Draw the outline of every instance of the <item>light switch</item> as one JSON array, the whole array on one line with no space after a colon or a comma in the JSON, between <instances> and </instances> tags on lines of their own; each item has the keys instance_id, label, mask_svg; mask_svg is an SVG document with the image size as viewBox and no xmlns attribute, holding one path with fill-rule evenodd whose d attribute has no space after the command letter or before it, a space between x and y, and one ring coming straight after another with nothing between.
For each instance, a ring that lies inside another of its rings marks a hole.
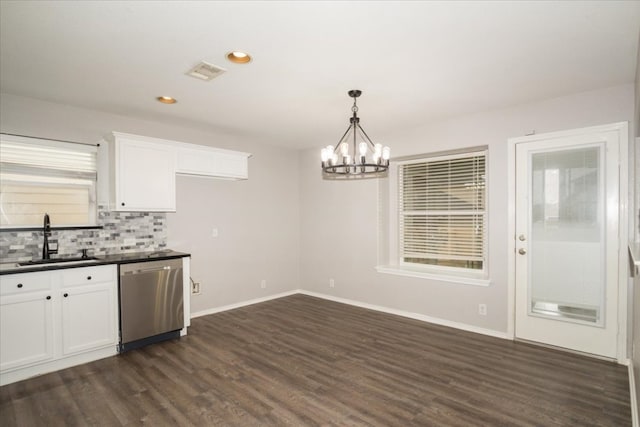
<instances>
[{"instance_id":1,"label":"light switch","mask_svg":"<svg viewBox=\"0 0 640 427\"><path fill-rule=\"evenodd\" d=\"M211 236L214 238L217 238L219 234L218 229L214 227L212 230Z\"/></svg>"}]
</instances>

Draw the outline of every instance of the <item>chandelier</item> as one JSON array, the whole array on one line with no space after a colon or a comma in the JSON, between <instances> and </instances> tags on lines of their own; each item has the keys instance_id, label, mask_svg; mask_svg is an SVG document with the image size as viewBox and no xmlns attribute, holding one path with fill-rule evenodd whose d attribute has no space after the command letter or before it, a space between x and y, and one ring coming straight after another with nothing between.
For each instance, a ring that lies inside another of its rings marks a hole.
<instances>
[{"instance_id":1,"label":"chandelier","mask_svg":"<svg viewBox=\"0 0 640 427\"><path fill-rule=\"evenodd\" d=\"M358 90L349 90L348 95L354 99L352 110L353 114L351 118L349 127L335 146L329 145L321 150L322 169L324 178L345 179L386 176L389 165L390 147L379 144L374 144L360 125L360 119L357 115L358 109L356 101L362 92Z\"/></svg>"}]
</instances>

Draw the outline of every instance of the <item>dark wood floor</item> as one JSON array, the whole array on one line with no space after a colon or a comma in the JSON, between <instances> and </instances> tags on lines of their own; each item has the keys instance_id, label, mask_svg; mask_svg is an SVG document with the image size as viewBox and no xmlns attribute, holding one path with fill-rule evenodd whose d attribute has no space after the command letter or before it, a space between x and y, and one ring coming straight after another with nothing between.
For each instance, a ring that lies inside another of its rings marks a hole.
<instances>
[{"instance_id":1,"label":"dark wood floor","mask_svg":"<svg viewBox=\"0 0 640 427\"><path fill-rule=\"evenodd\" d=\"M623 366L538 347L470 333L301 295L297 295L195 319L188 336L0 388L0 426L140 425L255 426L272 425L313 426L317 425L434 426L631 426L627 370Z\"/></svg>"}]
</instances>

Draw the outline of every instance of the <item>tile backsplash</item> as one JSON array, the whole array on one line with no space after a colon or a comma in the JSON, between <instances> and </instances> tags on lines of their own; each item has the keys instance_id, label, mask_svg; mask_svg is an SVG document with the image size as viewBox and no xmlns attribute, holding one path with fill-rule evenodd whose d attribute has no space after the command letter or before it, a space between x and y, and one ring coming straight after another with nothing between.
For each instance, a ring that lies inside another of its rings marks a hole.
<instances>
[{"instance_id":1,"label":"tile backsplash","mask_svg":"<svg viewBox=\"0 0 640 427\"><path fill-rule=\"evenodd\" d=\"M65 257L80 256L83 249L87 249L90 256L108 255L112 254L162 250L166 247L167 242L166 213L128 212L119 212L109 211L107 206L98 206L98 224L103 229L63 230L53 230L49 241L58 242L58 253L52 257ZM0 231L0 262L24 261L41 258L42 254L43 236L42 231Z\"/></svg>"}]
</instances>

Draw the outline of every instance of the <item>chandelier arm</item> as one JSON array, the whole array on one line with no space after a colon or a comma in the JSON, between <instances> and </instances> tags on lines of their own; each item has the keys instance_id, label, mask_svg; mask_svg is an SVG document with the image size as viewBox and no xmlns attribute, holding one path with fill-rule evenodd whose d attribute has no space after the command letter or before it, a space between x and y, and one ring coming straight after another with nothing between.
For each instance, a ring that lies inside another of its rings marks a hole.
<instances>
[{"instance_id":1,"label":"chandelier arm","mask_svg":"<svg viewBox=\"0 0 640 427\"><path fill-rule=\"evenodd\" d=\"M364 130L358 122L356 125L359 130L361 131L365 138L371 145L371 146L375 146L375 145Z\"/></svg>"},{"instance_id":2,"label":"chandelier arm","mask_svg":"<svg viewBox=\"0 0 640 427\"><path fill-rule=\"evenodd\" d=\"M359 120L355 111L354 110L353 117L353 123L351 123L351 124L353 128L353 142L352 140L353 148L353 163L355 164L356 162L358 150L357 151L358 146L357 139L358 134L357 130L359 126ZM354 98L354 105L355 107L355 102L356 98Z\"/></svg>"},{"instance_id":3,"label":"chandelier arm","mask_svg":"<svg viewBox=\"0 0 640 427\"><path fill-rule=\"evenodd\" d=\"M339 146L344 140L353 126L353 124L350 124L347 129L339 140L335 147L336 152L337 151Z\"/></svg>"}]
</instances>

